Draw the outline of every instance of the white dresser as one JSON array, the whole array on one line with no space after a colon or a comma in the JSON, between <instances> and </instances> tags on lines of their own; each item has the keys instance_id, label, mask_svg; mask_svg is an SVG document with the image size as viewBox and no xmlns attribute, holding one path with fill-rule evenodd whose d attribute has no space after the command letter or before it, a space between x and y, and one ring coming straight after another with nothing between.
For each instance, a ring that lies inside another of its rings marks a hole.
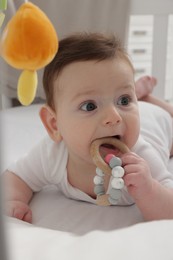
<instances>
[{"instance_id":1,"label":"white dresser","mask_svg":"<svg viewBox=\"0 0 173 260\"><path fill-rule=\"evenodd\" d=\"M159 97L169 101L173 101L173 0L131 0L130 13L129 33L128 38L128 49L132 59L136 72L136 79L143 75L147 75L146 74L155 76L158 80L158 86L154 89L154 94Z\"/></svg>"}]
</instances>

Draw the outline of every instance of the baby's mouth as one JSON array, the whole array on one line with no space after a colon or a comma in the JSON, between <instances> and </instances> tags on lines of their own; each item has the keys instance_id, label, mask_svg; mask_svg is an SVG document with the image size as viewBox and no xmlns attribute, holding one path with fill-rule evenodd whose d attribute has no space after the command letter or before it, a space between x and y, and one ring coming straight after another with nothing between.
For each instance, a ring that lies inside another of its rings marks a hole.
<instances>
[{"instance_id":1,"label":"baby's mouth","mask_svg":"<svg viewBox=\"0 0 173 260\"><path fill-rule=\"evenodd\" d=\"M99 148L99 150L100 154L103 159L105 158L107 154L112 154L118 157L118 155L119 157L121 153L119 149L113 145L112 144L104 143L106 144L102 144ZM112 138L116 138L116 139L120 140L120 136L118 135L114 136L112 136Z\"/></svg>"}]
</instances>

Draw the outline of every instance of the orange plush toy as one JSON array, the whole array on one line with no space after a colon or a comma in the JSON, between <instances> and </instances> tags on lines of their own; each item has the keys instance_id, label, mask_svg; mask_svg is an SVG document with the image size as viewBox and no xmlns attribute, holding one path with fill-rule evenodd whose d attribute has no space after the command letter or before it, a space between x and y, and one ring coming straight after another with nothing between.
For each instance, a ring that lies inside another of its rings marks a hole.
<instances>
[{"instance_id":1,"label":"orange plush toy","mask_svg":"<svg viewBox=\"0 0 173 260\"><path fill-rule=\"evenodd\" d=\"M36 93L37 83L37 73L36 71L51 62L55 55L58 49L58 38L55 30L53 26L47 16L36 6L30 2L22 4L16 13L8 23L1 36L0 45L0 49L1 55L8 64L17 69L23 70L19 78L18 85L18 97L20 102L24 105L29 105L34 99Z\"/></svg>"}]
</instances>

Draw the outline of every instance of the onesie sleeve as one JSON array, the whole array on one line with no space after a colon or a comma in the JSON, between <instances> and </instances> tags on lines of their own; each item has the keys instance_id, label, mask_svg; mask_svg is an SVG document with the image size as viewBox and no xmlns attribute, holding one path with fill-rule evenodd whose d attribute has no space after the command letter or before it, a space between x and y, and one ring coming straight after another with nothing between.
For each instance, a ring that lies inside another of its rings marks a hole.
<instances>
[{"instance_id":1,"label":"onesie sleeve","mask_svg":"<svg viewBox=\"0 0 173 260\"><path fill-rule=\"evenodd\" d=\"M17 161L11 164L7 169L12 172L26 182L29 187L35 192L39 191L45 186L51 184L58 184L61 180L66 170L67 160L68 155L67 154L67 150L63 142L56 144L52 140L47 136L43 139L24 156Z\"/></svg>"},{"instance_id":2,"label":"onesie sleeve","mask_svg":"<svg viewBox=\"0 0 173 260\"><path fill-rule=\"evenodd\" d=\"M173 121L172 118L168 112L157 106L146 102L141 102L140 100L139 105L140 112L141 130L141 134L145 141L146 141L151 144L155 151L164 162L166 164L168 163L170 155L170 151L172 146L173 136L173 124L172 126Z\"/></svg>"}]
</instances>

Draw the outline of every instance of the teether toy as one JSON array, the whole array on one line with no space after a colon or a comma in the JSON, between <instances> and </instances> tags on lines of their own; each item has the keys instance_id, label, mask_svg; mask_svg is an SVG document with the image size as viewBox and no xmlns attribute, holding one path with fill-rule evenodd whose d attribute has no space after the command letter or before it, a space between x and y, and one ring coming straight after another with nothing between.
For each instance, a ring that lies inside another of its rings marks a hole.
<instances>
[{"instance_id":1,"label":"teether toy","mask_svg":"<svg viewBox=\"0 0 173 260\"><path fill-rule=\"evenodd\" d=\"M115 138L100 138L102 139L97 139L91 144L90 153L96 166L97 166L96 171L96 175L93 180L95 185L94 190L94 191L97 196L96 203L99 205L105 206L110 205L117 205L119 200L121 196L121 190L124 186L124 182L122 178L124 175L124 170L122 166L122 163L120 158L116 157L112 154L107 154L104 161L100 154L99 149L101 145L109 144L114 146L116 148L122 153L124 153L129 152L129 148L123 143L119 140ZM110 192L109 194L105 194L104 183L104 178L105 174L111 175L111 179L110 183L111 187Z\"/></svg>"},{"instance_id":2,"label":"teether toy","mask_svg":"<svg viewBox=\"0 0 173 260\"><path fill-rule=\"evenodd\" d=\"M90 150L91 157L92 157L95 164L98 168L102 169L103 172L107 174L111 175L111 169L108 165L102 158L99 151L100 146L104 144L108 144L112 145L116 148L122 153L124 153L129 152L129 148L123 143L119 140L115 138L109 137L104 138L96 139L96 140L92 142Z\"/></svg>"},{"instance_id":3,"label":"teether toy","mask_svg":"<svg viewBox=\"0 0 173 260\"><path fill-rule=\"evenodd\" d=\"M23 70L20 76L18 83L18 97L20 102L24 105L28 105L32 102L34 98L36 93L37 83L37 73L36 71L51 62L55 55L58 49L58 40L56 32L53 26L46 15L35 5L30 2L27 2L20 6L20 7L16 13L8 23L3 32L1 37L0 44L0 51L1 55L7 63L17 69Z\"/></svg>"}]
</instances>

